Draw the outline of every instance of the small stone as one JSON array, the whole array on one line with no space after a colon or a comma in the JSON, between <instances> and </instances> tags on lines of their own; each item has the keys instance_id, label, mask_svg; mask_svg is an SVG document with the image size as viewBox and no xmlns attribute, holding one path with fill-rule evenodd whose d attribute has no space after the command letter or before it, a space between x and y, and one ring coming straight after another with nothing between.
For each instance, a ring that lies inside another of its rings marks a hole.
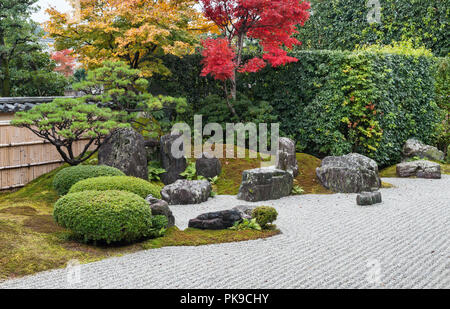
<instances>
[{"instance_id":1,"label":"small stone","mask_svg":"<svg viewBox=\"0 0 450 309\"><path fill-rule=\"evenodd\" d=\"M212 178L216 176L220 175L222 167L219 159L214 157L210 157L210 155L206 153L203 153L202 157L196 160L196 170L197 174L206 178Z\"/></svg>"},{"instance_id":2,"label":"small stone","mask_svg":"<svg viewBox=\"0 0 450 309\"><path fill-rule=\"evenodd\" d=\"M243 220L239 212L234 210L225 210L223 211L213 212L202 214L193 219L190 220L188 226L191 228L203 229L216 230L226 229L232 227L234 223Z\"/></svg>"},{"instance_id":3,"label":"small stone","mask_svg":"<svg viewBox=\"0 0 450 309\"><path fill-rule=\"evenodd\" d=\"M374 204L381 203L382 201L381 192L377 191L375 192L363 192L357 195L357 204L361 206L373 205Z\"/></svg>"},{"instance_id":4,"label":"small stone","mask_svg":"<svg viewBox=\"0 0 450 309\"><path fill-rule=\"evenodd\" d=\"M174 183L166 186L161 190L162 199L166 201L171 205L198 204L207 201L210 196L212 188L211 184L205 180L178 180Z\"/></svg>"},{"instance_id":5,"label":"small stone","mask_svg":"<svg viewBox=\"0 0 450 309\"><path fill-rule=\"evenodd\" d=\"M148 195L146 199L150 206L152 212L152 216L161 215L165 216L168 220L168 227L171 227L175 225L175 218L169 207L167 202L153 197L152 195Z\"/></svg>"}]
</instances>

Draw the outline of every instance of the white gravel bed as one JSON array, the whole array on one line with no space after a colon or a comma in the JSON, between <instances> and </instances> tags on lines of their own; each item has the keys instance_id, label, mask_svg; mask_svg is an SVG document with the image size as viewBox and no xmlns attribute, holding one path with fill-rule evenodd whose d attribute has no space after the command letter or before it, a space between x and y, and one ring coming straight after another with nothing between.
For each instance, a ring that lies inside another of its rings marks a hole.
<instances>
[{"instance_id":1,"label":"white gravel bed","mask_svg":"<svg viewBox=\"0 0 450 309\"><path fill-rule=\"evenodd\" d=\"M441 180L407 179L388 178L384 180L397 186L392 189L382 189L383 203L372 206L356 206L356 194L313 195L293 196L274 201L248 203L238 200L233 196L218 196L201 205L171 206L178 227L183 229L187 227L188 220L204 212L227 209L244 204L274 206L280 214L276 223L283 233L270 239L195 247L169 247L144 251L79 266L79 282L68 281L68 269L62 269L44 272L32 276L1 282L0 288L233 288L440 288L450 288L450 176L444 175Z\"/></svg>"}]
</instances>

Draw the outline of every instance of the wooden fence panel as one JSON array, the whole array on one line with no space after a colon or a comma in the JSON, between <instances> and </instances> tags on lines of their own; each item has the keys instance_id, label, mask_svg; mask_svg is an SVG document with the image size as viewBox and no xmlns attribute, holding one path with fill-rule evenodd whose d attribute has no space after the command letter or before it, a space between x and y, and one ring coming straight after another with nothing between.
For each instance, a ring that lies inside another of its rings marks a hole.
<instances>
[{"instance_id":1,"label":"wooden fence panel","mask_svg":"<svg viewBox=\"0 0 450 309\"><path fill-rule=\"evenodd\" d=\"M11 189L21 187L40 176L53 170L60 166L63 161L60 155L56 150L53 145L46 143L26 128L19 128L11 126L7 121L0 122L0 190ZM86 144L86 141L79 141L74 146L74 151L77 156Z\"/></svg>"}]
</instances>

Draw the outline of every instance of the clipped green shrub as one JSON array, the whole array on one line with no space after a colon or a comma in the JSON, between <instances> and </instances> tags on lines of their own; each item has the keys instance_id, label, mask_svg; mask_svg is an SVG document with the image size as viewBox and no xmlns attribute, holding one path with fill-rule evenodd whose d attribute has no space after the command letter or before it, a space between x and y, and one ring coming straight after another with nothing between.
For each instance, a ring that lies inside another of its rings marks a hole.
<instances>
[{"instance_id":1,"label":"clipped green shrub","mask_svg":"<svg viewBox=\"0 0 450 309\"><path fill-rule=\"evenodd\" d=\"M53 181L53 186L54 188L60 196L67 194L72 186L76 183L81 180L102 176L124 176L125 174L121 171L115 168L107 166L79 165L78 166L68 167L63 169L56 174Z\"/></svg>"},{"instance_id":2,"label":"clipped green shrub","mask_svg":"<svg viewBox=\"0 0 450 309\"><path fill-rule=\"evenodd\" d=\"M92 178L80 181L71 187L69 193L73 193L77 192L94 190L101 191L111 190L126 191L134 193L143 198L145 198L150 194L157 198L160 198L160 187L145 180L139 178L127 176L104 176L100 177Z\"/></svg>"},{"instance_id":3,"label":"clipped green shrub","mask_svg":"<svg viewBox=\"0 0 450 309\"><path fill-rule=\"evenodd\" d=\"M106 241L107 243L123 241L130 242L138 240L142 238L154 236L161 229L160 218L155 219L152 217L151 210L147 203L144 199L133 193L122 191L84 191L65 195L57 201L54 207L53 217L58 224L63 227L71 230L76 236L81 237L86 241ZM158 225L156 227L152 226L154 222Z\"/></svg>"},{"instance_id":4,"label":"clipped green shrub","mask_svg":"<svg viewBox=\"0 0 450 309\"><path fill-rule=\"evenodd\" d=\"M275 208L267 206L259 206L261 207L256 207L252 212L252 219L256 219L256 223L258 223L261 227L262 228L267 228L269 224L273 223L277 218L278 214Z\"/></svg>"}]
</instances>

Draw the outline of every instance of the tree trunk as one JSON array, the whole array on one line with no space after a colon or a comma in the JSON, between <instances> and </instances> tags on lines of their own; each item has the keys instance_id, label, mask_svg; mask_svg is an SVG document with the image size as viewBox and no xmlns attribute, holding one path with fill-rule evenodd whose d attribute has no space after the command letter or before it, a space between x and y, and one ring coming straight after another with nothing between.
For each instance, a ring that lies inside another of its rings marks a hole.
<instances>
[{"instance_id":1,"label":"tree trunk","mask_svg":"<svg viewBox=\"0 0 450 309\"><path fill-rule=\"evenodd\" d=\"M0 56L0 70L2 73L3 77L0 81L0 96L5 97L9 97L10 95L10 79L9 62L5 52L3 52ZM0 33L0 47L4 47L5 46L4 37L2 33Z\"/></svg>"}]
</instances>

